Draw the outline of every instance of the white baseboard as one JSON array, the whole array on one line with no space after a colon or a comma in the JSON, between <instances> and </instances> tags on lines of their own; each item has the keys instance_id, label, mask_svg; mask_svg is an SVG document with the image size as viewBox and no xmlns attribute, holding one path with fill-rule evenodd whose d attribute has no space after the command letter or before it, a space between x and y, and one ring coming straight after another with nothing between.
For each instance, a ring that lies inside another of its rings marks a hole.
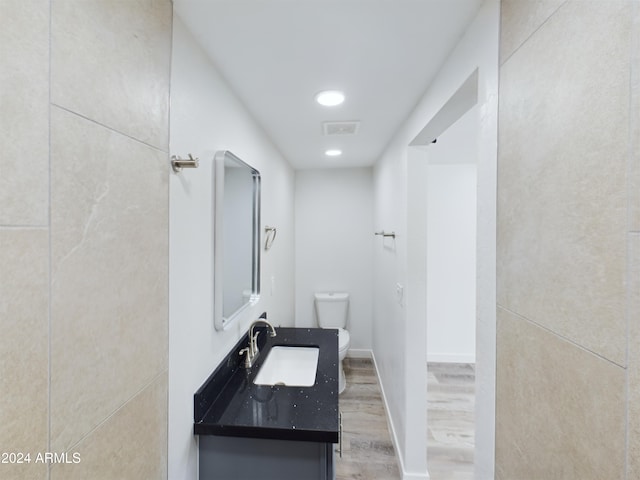
<instances>
[{"instance_id":1,"label":"white baseboard","mask_svg":"<svg viewBox=\"0 0 640 480\"><path fill-rule=\"evenodd\" d=\"M424 474L420 474L403 472L402 480L429 480L430 478L429 474L428 473Z\"/></svg>"},{"instance_id":2,"label":"white baseboard","mask_svg":"<svg viewBox=\"0 0 640 480\"><path fill-rule=\"evenodd\" d=\"M371 350L371 357L373 361L377 381L380 389L387 421L395 451L398 460L398 464L402 478L402 480L429 480L430 478L428 472L422 473L411 473L406 471L404 466L403 457L399 448L399 443L393 421L389 413L389 409L386 395L382 383L381 383L379 371L375 357L375 355Z\"/></svg>"},{"instance_id":3,"label":"white baseboard","mask_svg":"<svg viewBox=\"0 0 640 480\"><path fill-rule=\"evenodd\" d=\"M372 358L372 351L369 349L349 349L347 353L347 357L352 358L360 358L367 359Z\"/></svg>"},{"instance_id":4,"label":"white baseboard","mask_svg":"<svg viewBox=\"0 0 640 480\"><path fill-rule=\"evenodd\" d=\"M427 361L430 363L466 363L475 364L476 360L475 355L455 354L431 354L427 353Z\"/></svg>"}]
</instances>

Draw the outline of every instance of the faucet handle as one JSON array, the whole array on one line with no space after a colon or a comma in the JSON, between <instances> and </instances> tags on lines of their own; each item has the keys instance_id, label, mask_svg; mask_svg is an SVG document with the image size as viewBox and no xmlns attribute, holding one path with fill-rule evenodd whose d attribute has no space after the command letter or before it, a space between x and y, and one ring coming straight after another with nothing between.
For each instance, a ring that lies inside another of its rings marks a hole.
<instances>
[{"instance_id":1,"label":"faucet handle","mask_svg":"<svg viewBox=\"0 0 640 480\"><path fill-rule=\"evenodd\" d=\"M250 368L251 366L252 360L251 355L251 351L249 347L245 347L247 348L244 348L239 351L239 355L241 356L245 353L244 366L246 368Z\"/></svg>"}]
</instances>

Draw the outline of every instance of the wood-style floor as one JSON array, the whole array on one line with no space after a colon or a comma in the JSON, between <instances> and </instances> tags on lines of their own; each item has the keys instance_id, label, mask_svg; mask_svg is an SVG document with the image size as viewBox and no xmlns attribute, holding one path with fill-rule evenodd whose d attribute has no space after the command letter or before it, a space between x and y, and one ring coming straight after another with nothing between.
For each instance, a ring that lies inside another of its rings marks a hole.
<instances>
[{"instance_id":1,"label":"wood-style floor","mask_svg":"<svg viewBox=\"0 0 640 480\"><path fill-rule=\"evenodd\" d=\"M388 427L383 404L372 361L368 359L356 359L346 358L344 364L347 386L340 399L343 427L343 458L336 457L336 480L400 480L401 476ZM429 364L428 369L428 463L431 480L473 480L474 396L475 373L472 364Z\"/></svg>"},{"instance_id":2,"label":"wood-style floor","mask_svg":"<svg viewBox=\"0 0 640 480\"><path fill-rule=\"evenodd\" d=\"M474 417L475 399L475 372L474 365L449 363L428 363L427 423L428 427L427 463L431 480L474 480L474 437L475 421Z\"/></svg>"},{"instance_id":3,"label":"wood-style floor","mask_svg":"<svg viewBox=\"0 0 640 480\"><path fill-rule=\"evenodd\" d=\"M344 365L347 385L339 400L343 428L342 447L343 451L342 458L336 457L336 480L400 480L401 476L388 427L381 394L371 359L359 359L345 358Z\"/></svg>"}]
</instances>

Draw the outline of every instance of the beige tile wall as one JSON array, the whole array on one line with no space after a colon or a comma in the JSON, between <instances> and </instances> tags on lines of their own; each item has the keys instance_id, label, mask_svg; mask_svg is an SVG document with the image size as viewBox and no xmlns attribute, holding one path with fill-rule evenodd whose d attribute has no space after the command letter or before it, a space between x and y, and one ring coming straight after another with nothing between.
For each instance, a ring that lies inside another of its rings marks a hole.
<instances>
[{"instance_id":1,"label":"beige tile wall","mask_svg":"<svg viewBox=\"0 0 640 480\"><path fill-rule=\"evenodd\" d=\"M106 479L147 479L151 480L167 478L167 426L165 414L167 407L167 375L161 375L112 415L108 421L102 424L88 437L75 446L69 453L72 459L75 453L79 454L80 462L57 465L52 468L50 480L84 480L97 478Z\"/></svg>"},{"instance_id":2,"label":"beige tile wall","mask_svg":"<svg viewBox=\"0 0 640 480\"><path fill-rule=\"evenodd\" d=\"M628 147L629 102L629 13L626 2L594 2L585 10L583 1L566 3L523 44L501 68L498 201L500 219L498 229L499 261L498 300L499 304L621 365L626 363L626 325L624 316L625 270L626 220L626 171Z\"/></svg>"},{"instance_id":3,"label":"beige tile wall","mask_svg":"<svg viewBox=\"0 0 640 480\"><path fill-rule=\"evenodd\" d=\"M629 198L629 231L640 233L640 113L640 68L640 2L634 1L631 5L631 13L630 17L632 26L631 47L631 83L630 94L631 98L630 113L630 145L629 168L629 182L628 186Z\"/></svg>"},{"instance_id":4,"label":"beige tile wall","mask_svg":"<svg viewBox=\"0 0 640 480\"><path fill-rule=\"evenodd\" d=\"M46 226L48 221L48 126L49 96L49 0L1 0L0 5L0 109L0 147L0 226Z\"/></svg>"},{"instance_id":5,"label":"beige tile wall","mask_svg":"<svg viewBox=\"0 0 640 480\"><path fill-rule=\"evenodd\" d=\"M18 228L12 229L0 228L0 452L15 452L46 451L48 444L48 293L49 289L48 232L46 228ZM30 479L47 478L45 465L19 464L0 464L0 478Z\"/></svg>"},{"instance_id":6,"label":"beige tile wall","mask_svg":"<svg viewBox=\"0 0 640 480\"><path fill-rule=\"evenodd\" d=\"M496 464L496 477L501 480L569 480L623 479L625 468L625 371L618 366L504 309L498 308L497 362L499 366L497 379Z\"/></svg>"},{"instance_id":7,"label":"beige tile wall","mask_svg":"<svg viewBox=\"0 0 640 480\"><path fill-rule=\"evenodd\" d=\"M519 46L541 26L566 0L501 0L500 62L501 64L509 58Z\"/></svg>"},{"instance_id":8,"label":"beige tile wall","mask_svg":"<svg viewBox=\"0 0 640 480\"><path fill-rule=\"evenodd\" d=\"M51 260L52 264L51 343L51 443L54 450L67 449L94 428L167 366L167 326L160 320L167 316L167 263L159 260L167 257L168 220L166 215L167 171L167 154L54 106L51 118L51 206Z\"/></svg>"},{"instance_id":9,"label":"beige tile wall","mask_svg":"<svg viewBox=\"0 0 640 480\"><path fill-rule=\"evenodd\" d=\"M52 102L145 143L166 151L168 142L168 94L170 71L171 26L171 2L167 0L132 0L122 1L52 0L52 23L51 94Z\"/></svg>"},{"instance_id":10,"label":"beige tile wall","mask_svg":"<svg viewBox=\"0 0 640 480\"><path fill-rule=\"evenodd\" d=\"M32 453L32 464L0 465L1 479L92 478L167 478L168 256L168 108L172 9L170 0L1 0L0 9L0 311L0 450ZM39 452L79 453L80 463L54 466L33 462Z\"/></svg>"},{"instance_id":11,"label":"beige tile wall","mask_svg":"<svg viewBox=\"0 0 640 480\"><path fill-rule=\"evenodd\" d=\"M636 232L629 235L629 265L628 286L629 290L628 303L629 333L629 361L628 384L628 449L627 453L628 463L628 479L640 478L640 233Z\"/></svg>"},{"instance_id":12,"label":"beige tile wall","mask_svg":"<svg viewBox=\"0 0 640 480\"><path fill-rule=\"evenodd\" d=\"M523 2L502 0L499 131L498 216L498 336L496 466L497 478L593 479L626 477L627 425L629 448L640 451L640 434L631 398L640 394L640 384L627 374L638 369L638 339L633 343L633 324L640 316L637 294L637 241L630 235L638 213L638 151L637 85L631 59L638 59L638 4L629 0L584 0Z\"/></svg>"},{"instance_id":13,"label":"beige tile wall","mask_svg":"<svg viewBox=\"0 0 640 480\"><path fill-rule=\"evenodd\" d=\"M630 131L629 180L628 186L629 196L628 250L627 299L627 313L629 333L628 344L628 379L627 420L628 442L627 456L628 468L627 475L629 479L640 478L640 114L640 45L640 2L632 2L631 12L632 32L631 61L631 106Z\"/></svg>"}]
</instances>

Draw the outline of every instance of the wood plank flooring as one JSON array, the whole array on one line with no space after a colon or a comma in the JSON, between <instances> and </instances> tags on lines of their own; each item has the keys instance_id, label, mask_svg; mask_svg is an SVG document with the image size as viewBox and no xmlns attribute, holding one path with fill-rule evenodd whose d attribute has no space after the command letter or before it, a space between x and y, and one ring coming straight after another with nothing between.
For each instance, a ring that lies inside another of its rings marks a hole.
<instances>
[{"instance_id":1,"label":"wood plank flooring","mask_svg":"<svg viewBox=\"0 0 640 480\"><path fill-rule=\"evenodd\" d=\"M368 359L346 358L344 364L347 386L340 399L343 427L343 458L336 457L336 480L400 480L401 476L388 427L381 395L372 361ZM474 395L475 373L473 364L442 364L430 363L428 367L428 446L427 451L430 480L473 480L474 424Z\"/></svg>"},{"instance_id":2,"label":"wood plank flooring","mask_svg":"<svg viewBox=\"0 0 640 480\"><path fill-rule=\"evenodd\" d=\"M401 477L391 437L389 432L381 394L371 359L359 359L345 358L344 365L347 385L339 400L342 414L343 436L342 440L343 450L343 458L336 457L336 480L400 480Z\"/></svg>"},{"instance_id":3,"label":"wood plank flooring","mask_svg":"<svg viewBox=\"0 0 640 480\"><path fill-rule=\"evenodd\" d=\"M475 389L475 370L473 364L437 363L428 363L427 422L428 430L427 463L431 480L473 480L474 475Z\"/></svg>"}]
</instances>

